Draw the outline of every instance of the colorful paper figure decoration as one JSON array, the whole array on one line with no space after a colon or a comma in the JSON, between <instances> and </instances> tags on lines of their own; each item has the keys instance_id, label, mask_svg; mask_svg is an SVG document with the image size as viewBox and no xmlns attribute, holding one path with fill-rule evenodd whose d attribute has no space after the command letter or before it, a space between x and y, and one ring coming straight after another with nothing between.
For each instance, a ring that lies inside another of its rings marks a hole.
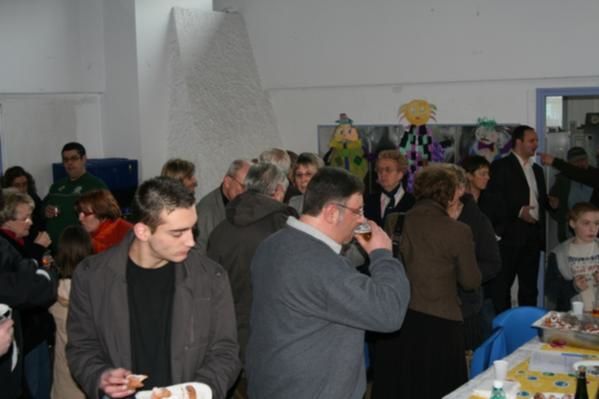
<instances>
[{"instance_id":1,"label":"colorful paper figure decoration","mask_svg":"<svg viewBox=\"0 0 599 399\"><path fill-rule=\"evenodd\" d=\"M509 153L511 146L511 137L507 131L498 127L495 120L484 117L476 119L478 125L474 133L474 142L469 152L472 155L480 155L484 157L490 162L500 158Z\"/></svg>"},{"instance_id":2,"label":"colorful paper figure decoration","mask_svg":"<svg viewBox=\"0 0 599 399\"><path fill-rule=\"evenodd\" d=\"M444 159L444 150L440 143L433 139L431 130L426 125L429 119L435 120L436 110L436 106L421 99L416 99L402 105L399 109L398 115L400 121L405 118L410 124L409 128L403 134L398 149L406 158L408 162L408 189L411 191L413 184L414 173L421 167L426 165L430 162L442 162Z\"/></svg>"},{"instance_id":3,"label":"colorful paper figure decoration","mask_svg":"<svg viewBox=\"0 0 599 399\"><path fill-rule=\"evenodd\" d=\"M330 150L327 158L328 162L331 166L340 167L347 170L352 174L363 179L368 170L368 165L357 129L353 125L353 121L345 113L341 113L332 137L329 143Z\"/></svg>"}]
</instances>

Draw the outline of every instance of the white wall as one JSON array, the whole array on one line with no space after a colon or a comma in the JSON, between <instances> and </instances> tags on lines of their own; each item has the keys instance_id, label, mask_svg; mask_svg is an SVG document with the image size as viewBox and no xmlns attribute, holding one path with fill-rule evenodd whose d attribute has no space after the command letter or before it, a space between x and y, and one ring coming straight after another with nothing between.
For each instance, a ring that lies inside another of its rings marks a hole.
<instances>
[{"instance_id":1,"label":"white wall","mask_svg":"<svg viewBox=\"0 0 599 399\"><path fill-rule=\"evenodd\" d=\"M168 144L169 154L193 161L196 166L196 174L200 183L197 191L201 195L206 194L220 184L231 161L238 158L251 159L267 148L280 145L281 141L277 131L273 110L269 100L261 86L243 18L238 14L175 8L173 15L173 26L169 49L169 57L171 61L171 98L168 122Z\"/></svg>"},{"instance_id":2,"label":"white wall","mask_svg":"<svg viewBox=\"0 0 599 399\"><path fill-rule=\"evenodd\" d=\"M38 193L43 197L47 192L52 180L51 163L61 162L61 149L64 144L71 141L79 141L85 144L89 158L102 157L102 136L100 128L100 96L93 95L0 95L0 134L2 145L2 159L4 169L16 165L22 166L36 178Z\"/></svg>"},{"instance_id":3,"label":"white wall","mask_svg":"<svg viewBox=\"0 0 599 399\"><path fill-rule=\"evenodd\" d=\"M170 91L169 92L167 38L172 7L185 7L208 11L212 10L212 0L135 0L135 18L138 71L139 117L141 148L141 172L143 179L158 175L163 164L171 156L168 151L168 130Z\"/></svg>"},{"instance_id":4,"label":"white wall","mask_svg":"<svg viewBox=\"0 0 599 399\"><path fill-rule=\"evenodd\" d=\"M559 0L529 0L524 2L484 0L412 0L404 1L374 0L366 2L359 0L308 0L300 1L260 0L244 0L241 5L265 88L275 88L416 83L421 82L442 82L545 77L596 76L599 56L593 49L599 29L596 19L599 14L599 1L573 0L567 3Z\"/></svg>"},{"instance_id":5,"label":"white wall","mask_svg":"<svg viewBox=\"0 0 599 399\"><path fill-rule=\"evenodd\" d=\"M104 29L103 38L106 66L106 84L102 99L102 123L104 142L104 151L107 157L122 157L139 160L141 156L141 143L139 109L139 100L137 70L137 55L135 13L135 0L105 0L103 10Z\"/></svg>"},{"instance_id":6,"label":"white wall","mask_svg":"<svg viewBox=\"0 0 599 399\"><path fill-rule=\"evenodd\" d=\"M26 1L4 0L0 2L0 72L0 93L98 93L104 91L104 58L102 32L102 2L94 0L30 0Z\"/></svg>"},{"instance_id":7,"label":"white wall","mask_svg":"<svg viewBox=\"0 0 599 399\"><path fill-rule=\"evenodd\" d=\"M247 25L263 85L270 93L280 134L286 147L299 151L316 151L316 125L333 123L340 112L346 112L359 124L394 123L398 106L414 98L423 98L437 105L437 123L472 123L480 116L494 117L498 122L535 124L535 88L599 85L599 54L591 50L599 33L596 17L599 13L599 2L576 0L567 4L557 0L531 0L524 2L500 2L489 0L424 1L354 0L304 1L246 0L239 3Z\"/></svg>"}]
</instances>

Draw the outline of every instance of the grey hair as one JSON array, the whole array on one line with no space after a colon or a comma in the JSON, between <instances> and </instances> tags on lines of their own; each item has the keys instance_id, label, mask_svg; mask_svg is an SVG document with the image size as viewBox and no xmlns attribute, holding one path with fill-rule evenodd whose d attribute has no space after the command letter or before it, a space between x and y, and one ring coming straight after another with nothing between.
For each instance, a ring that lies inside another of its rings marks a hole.
<instances>
[{"instance_id":1,"label":"grey hair","mask_svg":"<svg viewBox=\"0 0 599 399\"><path fill-rule=\"evenodd\" d=\"M250 165L250 161L243 159L237 159L232 162L227 170L226 175L227 176L235 178L236 177L238 172L246 166Z\"/></svg>"},{"instance_id":2,"label":"grey hair","mask_svg":"<svg viewBox=\"0 0 599 399\"><path fill-rule=\"evenodd\" d=\"M282 186L283 190L286 190L288 186L287 174L274 164L262 162L251 166L245 180L245 184L247 191L251 191L269 195L273 195L279 185Z\"/></svg>"},{"instance_id":3,"label":"grey hair","mask_svg":"<svg viewBox=\"0 0 599 399\"><path fill-rule=\"evenodd\" d=\"M272 148L262 152L259 156L259 162L275 164L274 165L278 166L286 175L291 167L291 160L287 151L277 148Z\"/></svg>"},{"instance_id":4,"label":"grey hair","mask_svg":"<svg viewBox=\"0 0 599 399\"><path fill-rule=\"evenodd\" d=\"M4 199L4 206L0 212L0 225L15 219L16 215L16 210L17 206L21 204L25 204L30 207L32 211L35 207L35 203L31 197L27 194L24 194L12 188L8 188L1 191Z\"/></svg>"}]
</instances>

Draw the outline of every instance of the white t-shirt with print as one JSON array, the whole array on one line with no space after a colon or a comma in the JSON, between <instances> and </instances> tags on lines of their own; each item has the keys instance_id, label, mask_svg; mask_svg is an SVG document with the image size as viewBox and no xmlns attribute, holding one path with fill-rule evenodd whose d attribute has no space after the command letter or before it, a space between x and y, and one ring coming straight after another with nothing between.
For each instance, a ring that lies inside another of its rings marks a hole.
<instances>
[{"instance_id":1,"label":"white t-shirt with print","mask_svg":"<svg viewBox=\"0 0 599 399\"><path fill-rule=\"evenodd\" d=\"M570 243L568 253L568 264L575 282L578 275L583 276L586 282L587 288L583 290L575 284L575 287L580 293L581 298L584 303L584 311L592 311L596 293L599 289L599 245L596 241L584 244L578 244Z\"/></svg>"}]
</instances>

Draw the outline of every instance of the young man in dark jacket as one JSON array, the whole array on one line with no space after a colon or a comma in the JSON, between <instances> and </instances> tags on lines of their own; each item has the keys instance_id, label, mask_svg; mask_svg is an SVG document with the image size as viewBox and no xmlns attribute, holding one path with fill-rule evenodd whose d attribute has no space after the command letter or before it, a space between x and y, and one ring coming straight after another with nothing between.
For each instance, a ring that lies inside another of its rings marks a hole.
<instances>
[{"instance_id":1,"label":"young man in dark jacket","mask_svg":"<svg viewBox=\"0 0 599 399\"><path fill-rule=\"evenodd\" d=\"M99 398L105 395L115 399L132 396L136 392L127 387L127 378L131 373L148 375L145 387L164 386L187 382L201 382L211 387L214 399L222 399L239 374L239 363L233 303L227 275L220 266L199 253L195 245L192 230L197 220L193 194L179 182L166 176L147 180L138 188L133 205L138 221L133 227L133 231L118 245L100 254L85 259L77 268L73 276L67 330L68 334L67 357L72 373L89 398Z\"/></svg>"}]
</instances>

